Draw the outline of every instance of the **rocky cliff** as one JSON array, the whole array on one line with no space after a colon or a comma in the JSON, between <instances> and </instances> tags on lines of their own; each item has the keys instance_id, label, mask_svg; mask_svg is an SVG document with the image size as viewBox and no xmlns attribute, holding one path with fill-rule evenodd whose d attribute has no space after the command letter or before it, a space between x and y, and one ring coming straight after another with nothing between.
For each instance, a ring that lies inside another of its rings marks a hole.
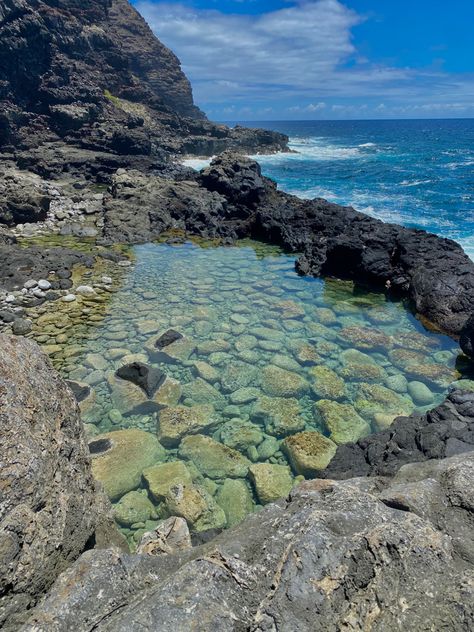
<instances>
[{"instance_id":1,"label":"rocky cliff","mask_svg":"<svg viewBox=\"0 0 474 632\"><path fill-rule=\"evenodd\" d=\"M286 144L285 136L255 131L241 132L210 123L202 112L194 105L191 87L175 55L158 40L136 10L125 0L4 0L0 6L0 145L6 150L28 149L60 141L86 148L126 155L157 155L163 157L163 151L211 153L227 146L244 146L248 148L279 149Z\"/></svg>"}]
</instances>

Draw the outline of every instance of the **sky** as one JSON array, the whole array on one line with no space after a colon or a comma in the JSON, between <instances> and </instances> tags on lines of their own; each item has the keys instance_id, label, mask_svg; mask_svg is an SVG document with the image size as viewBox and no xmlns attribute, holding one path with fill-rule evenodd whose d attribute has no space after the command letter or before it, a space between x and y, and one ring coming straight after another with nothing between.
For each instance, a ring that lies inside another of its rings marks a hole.
<instances>
[{"instance_id":1,"label":"sky","mask_svg":"<svg viewBox=\"0 0 474 632\"><path fill-rule=\"evenodd\" d=\"M362 119L474 117L474 0L183 0L174 2L157 0L132 0L158 37L177 54L192 84L196 103L214 120Z\"/></svg>"}]
</instances>

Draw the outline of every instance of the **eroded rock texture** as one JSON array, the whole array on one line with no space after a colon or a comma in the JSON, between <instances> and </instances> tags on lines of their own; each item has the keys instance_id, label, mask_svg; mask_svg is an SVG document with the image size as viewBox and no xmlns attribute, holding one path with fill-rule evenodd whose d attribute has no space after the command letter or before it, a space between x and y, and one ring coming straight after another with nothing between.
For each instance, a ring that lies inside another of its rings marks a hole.
<instances>
[{"instance_id":1,"label":"eroded rock texture","mask_svg":"<svg viewBox=\"0 0 474 632\"><path fill-rule=\"evenodd\" d=\"M229 147L235 147L280 149L286 144L286 136L270 132L247 130L231 130L225 126L211 123L194 104L190 83L182 71L177 57L157 39L143 19L126 0L5 0L0 7L0 147L21 149L38 147L59 140L88 149L103 150L122 155L163 155L163 151L179 151L211 154Z\"/></svg>"},{"instance_id":2,"label":"eroded rock texture","mask_svg":"<svg viewBox=\"0 0 474 632\"><path fill-rule=\"evenodd\" d=\"M474 457L473 453L445 460L405 466L391 482L384 478L354 479L342 482L317 480L305 482L292 492L289 499L272 504L209 543L184 552L159 558L123 555L114 552L86 553L58 579L49 596L36 610L24 629L33 632L100 631L129 632L133 630L160 632L174 630L279 632L321 630L403 630L416 632L446 629L454 632L468 629L474 615L474 541L472 528Z\"/></svg>"},{"instance_id":3,"label":"eroded rock texture","mask_svg":"<svg viewBox=\"0 0 474 632\"><path fill-rule=\"evenodd\" d=\"M51 585L59 574L85 550L94 546L121 542L110 515L108 502L102 492L97 490L91 474L88 451L82 424L73 394L54 370L37 345L23 338L0 335L0 629L13 630L26 617L26 612Z\"/></svg>"}]
</instances>

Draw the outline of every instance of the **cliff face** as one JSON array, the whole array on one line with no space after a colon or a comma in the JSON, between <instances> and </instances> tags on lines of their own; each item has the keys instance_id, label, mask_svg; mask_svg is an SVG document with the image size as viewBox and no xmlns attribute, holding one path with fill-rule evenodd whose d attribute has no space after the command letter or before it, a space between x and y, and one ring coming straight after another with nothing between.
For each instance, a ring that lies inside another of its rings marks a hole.
<instances>
[{"instance_id":1,"label":"cliff face","mask_svg":"<svg viewBox=\"0 0 474 632\"><path fill-rule=\"evenodd\" d=\"M285 137L272 133L269 138L255 131L246 136L224 126L211 124L194 103L190 84L183 72L176 56L155 37L143 19L126 0L3 0L0 9L0 147L28 149L58 140L94 151L105 151L123 155L159 155L161 151L213 153L216 148L221 150L228 146L238 146L278 148L285 145Z\"/></svg>"}]
</instances>

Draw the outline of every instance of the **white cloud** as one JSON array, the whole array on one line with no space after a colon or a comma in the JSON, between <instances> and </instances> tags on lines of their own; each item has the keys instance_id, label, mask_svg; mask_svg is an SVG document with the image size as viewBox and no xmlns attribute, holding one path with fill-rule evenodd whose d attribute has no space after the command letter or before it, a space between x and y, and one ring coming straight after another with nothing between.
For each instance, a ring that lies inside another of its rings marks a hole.
<instances>
[{"instance_id":1,"label":"white cloud","mask_svg":"<svg viewBox=\"0 0 474 632\"><path fill-rule=\"evenodd\" d=\"M178 55L193 85L196 102L210 113L230 113L261 112L267 107L276 106L275 110L323 117L333 111L341 115L368 109L382 116L382 109L377 108L383 98L388 114L391 107L421 107L429 101L441 104L455 101L461 104L457 111L474 106L474 78L465 76L453 77L441 72L397 68L371 63L355 49L351 30L364 19L338 0L295 0L287 8L258 15L225 14L217 10L198 10L179 3L138 0L136 6L160 39ZM333 104L342 106L334 110ZM366 104L372 100L371 108Z\"/></svg>"}]
</instances>

